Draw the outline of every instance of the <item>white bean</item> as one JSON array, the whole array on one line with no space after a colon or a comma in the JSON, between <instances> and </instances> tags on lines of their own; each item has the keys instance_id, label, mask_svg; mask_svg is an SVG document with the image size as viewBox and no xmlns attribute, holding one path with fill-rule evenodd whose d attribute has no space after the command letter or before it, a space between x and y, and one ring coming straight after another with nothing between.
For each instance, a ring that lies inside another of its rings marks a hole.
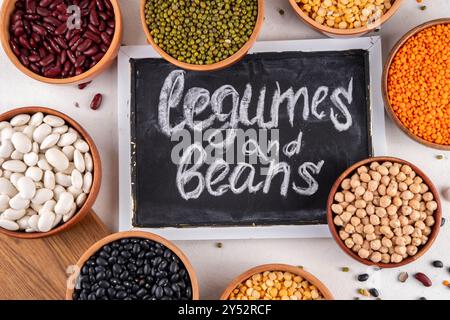
<instances>
[{"instance_id":1,"label":"white bean","mask_svg":"<svg viewBox=\"0 0 450 320\"><path fill-rule=\"evenodd\" d=\"M60 135L58 134L51 134L47 136L41 144L40 147L41 151L42 150L48 149L56 145L60 138Z\"/></svg>"},{"instance_id":2,"label":"white bean","mask_svg":"<svg viewBox=\"0 0 450 320\"><path fill-rule=\"evenodd\" d=\"M19 230L19 226L16 222L4 219L0 219L0 227L10 231L15 231Z\"/></svg>"},{"instance_id":3,"label":"white bean","mask_svg":"<svg viewBox=\"0 0 450 320\"><path fill-rule=\"evenodd\" d=\"M26 171L27 167L24 162L23 162L20 160L8 160L3 163L2 166L3 169L6 170L13 172L18 172L22 173Z\"/></svg>"},{"instance_id":4,"label":"white bean","mask_svg":"<svg viewBox=\"0 0 450 320\"><path fill-rule=\"evenodd\" d=\"M9 205L10 197L6 195L2 194L0 196L0 211L4 211L9 208Z\"/></svg>"},{"instance_id":5,"label":"white bean","mask_svg":"<svg viewBox=\"0 0 450 320\"><path fill-rule=\"evenodd\" d=\"M63 218L63 216L61 215L56 215L55 218L55 220L53 224L51 229L53 229L57 226L59 225Z\"/></svg>"},{"instance_id":6,"label":"white bean","mask_svg":"<svg viewBox=\"0 0 450 320\"><path fill-rule=\"evenodd\" d=\"M45 188L52 190L54 189L56 184L56 180L55 176L53 172L49 170L46 170L44 176L44 184Z\"/></svg>"},{"instance_id":7,"label":"white bean","mask_svg":"<svg viewBox=\"0 0 450 320\"><path fill-rule=\"evenodd\" d=\"M11 136L11 141L14 146L16 150L22 153L26 153L30 152L32 147L32 143L30 139L27 135L21 132L16 132Z\"/></svg>"},{"instance_id":8,"label":"white bean","mask_svg":"<svg viewBox=\"0 0 450 320\"><path fill-rule=\"evenodd\" d=\"M62 135L58 142L58 146L61 147L63 147L71 145L77 140L77 136L76 134L72 132L69 132Z\"/></svg>"},{"instance_id":9,"label":"white bean","mask_svg":"<svg viewBox=\"0 0 450 320\"><path fill-rule=\"evenodd\" d=\"M11 155L10 158L13 160L23 160L23 155L25 155L17 150L14 150Z\"/></svg>"},{"instance_id":10,"label":"white bean","mask_svg":"<svg viewBox=\"0 0 450 320\"><path fill-rule=\"evenodd\" d=\"M69 165L69 162L67 158L63 152L56 148L52 148L48 150L47 150L45 154L45 156L49 164L53 166L56 170L61 172L62 171L66 170Z\"/></svg>"},{"instance_id":11,"label":"white bean","mask_svg":"<svg viewBox=\"0 0 450 320\"><path fill-rule=\"evenodd\" d=\"M36 128L36 127L32 125L29 125L24 129L23 134L24 134L30 139L32 139L33 133Z\"/></svg>"},{"instance_id":12,"label":"white bean","mask_svg":"<svg viewBox=\"0 0 450 320\"><path fill-rule=\"evenodd\" d=\"M55 207L55 213L64 215L70 212L72 206L74 202L74 198L73 195L69 192L63 192L60 196L60 197Z\"/></svg>"},{"instance_id":13,"label":"white bean","mask_svg":"<svg viewBox=\"0 0 450 320\"><path fill-rule=\"evenodd\" d=\"M15 132L13 128L9 127L5 128L1 131L1 141L3 142L7 140L11 140L12 136L14 133Z\"/></svg>"},{"instance_id":14,"label":"white bean","mask_svg":"<svg viewBox=\"0 0 450 320\"><path fill-rule=\"evenodd\" d=\"M63 147L62 151L66 156L69 160L69 161L73 161L74 159L74 152L76 149L72 146L65 146L67 147Z\"/></svg>"},{"instance_id":15,"label":"white bean","mask_svg":"<svg viewBox=\"0 0 450 320\"><path fill-rule=\"evenodd\" d=\"M50 135L52 131L51 127L47 124L43 123L37 127L33 133L33 140L39 144L41 144L44 140L44 139Z\"/></svg>"},{"instance_id":16,"label":"white bean","mask_svg":"<svg viewBox=\"0 0 450 320\"><path fill-rule=\"evenodd\" d=\"M31 202L34 204L41 205L52 199L54 195L53 191L49 189L43 188L38 190L37 190L35 195Z\"/></svg>"},{"instance_id":17,"label":"white bean","mask_svg":"<svg viewBox=\"0 0 450 320\"><path fill-rule=\"evenodd\" d=\"M10 179L11 183L15 186L16 190L18 187L18 182L20 178L21 178L25 176L21 173L13 173L12 175L11 173Z\"/></svg>"},{"instance_id":18,"label":"white bean","mask_svg":"<svg viewBox=\"0 0 450 320\"><path fill-rule=\"evenodd\" d=\"M65 123L65 121L61 118L57 116L51 115L46 115L43 120L44 122L52 127L59 127L64 125Z\"/></svg>"},{"instance_id":19,"label":"white bean","mask_svg":"<svg viewBox=\"0 0 450 320\"><path fill-rule=\"evenodd\" d=\"M7 121L1 121L0 124L0 131L7 127L11 128L12 127L10 123Z\"/></svg>"},{"instance_id":20,"label":"white bean","mask_svg":"<svg viewBox=\"0 0 450 320\"><path fill-rule=\"evenodd\" d=\"M15 222L19 225L20 230L25 230L29 228L29 222L30 216L28 216L26 215Z\"/></svg>"},{"instance_id":21,"label":"white bean","mask_svg":"<svg viewBox=\"0 0 450 320\"><path fill-rule=\"evenodd\" d=\"M58 201L59 199L61 194L67 191L66 190L66 189L60 185L56 185L53 191L55 196L53 197Z\"/></svg>"},{"instance_id":22,"label":"white bean","mask_svg":"<svg viewBox=\"0 0 450 320\"><path fill-rule=\"evenodd\" d=\"M12 209L19 210L26 209L28 208L30 204L30 200L21 198L19 194L17 194L17 195L10 199L10 200L9 204Z\"/></svg>"},{"instance_id":23,"label":"white bean","mask_svg":"<svg viewBox=\"0 0 450 320\"><path fill-rule=\"evenodd\" d=\"M31 178L27 177L23 177L18 180L17 185L17 189L19 190L19 194L21 198L26 200L30 200L35 196L36 192L36 188L34 182Z\"/></svg>"},{"instance_id":24,"label":"white bean","mask_svg":"<svg viewBox=\"0 0 450 320\"><path fill-rule=\"evenodd\" d=\"M69 186L71 187L67 188L67 191L71 193L74 197L75 198L79 196L79 195L83 193L84 192L80 189L73 187L75 186Z\"/></svg>"},{"instance_id":25,"label":"white bean","mask_svg":"<svg viewBox=\"0 0 450 320\"><path fill-rule=\"evenodd\" d=\"M76 212L77 211L77 207L75 203L73 203L70 210L67 214L63 215L63 221L66 222L72 218Z\"/></svg>"},{"instance_id":26,"label":"white bean","mask_svg":"<svg viewBox=\"0 0 450 320\"><path fill-rule=\"evenodd\" d=\"M44 159L40 159L38 162L38 167L43 170L52 170L52 168L45 158Z\"/></svg>"},{"instance_id":27,"label":"white bean","mask_svg":"<svg viewBox=\"0 0 450 320\"><path fill-rule=\"evenodd\" d=\"M56 218L55 213L54 213L50 211L46 211L42 214L40 215L38 223L38 230L41 232L46 232L50 231Z\"/></svg>"},{"instance_id":28,"label":"white bean","mask_svg":"<svg viewBox=\"0 0 450 320\"><path fill-rule=\"evenodd\" d=\"M31 118L29 122L29 124L34 126L36 127L42 124L44 116L43 113L39 112L34 114L33 113L33 117L32 115Z\"/></svg>"},{"instance_id":29,"label":"white bean","mask_svg":"<svg viewBox=\"0 0 450 320\"><path fill-rule=\"evenodd\" d=\"M72 172L71 177L71 183L73 187L77 189L81 189L83 186L83 177L81 173L76 169L75 168Z\"/></svg>"},{"instance_id":30,"label":"white bean","mask_svg":"<svg viewBox=\"0 0 450 320\"><path fill-rule=\"evenodd\" d=\"M67 125L62 125L64 126L57 127L53 129L52 133L56 133L61 135L67 132L69 128L68 127Z\"/></svg>"},{"instance_id":31,"label":"white bean","mask_svg":"<svg viewBox=\"0 0 450 320\"><path fill-rule=\"evenodd\" d=\"M29 228L33 230L32 232L38 231L38 227L39 215L36 214L36 215L31 216L28 221L29 227Z\"/></svg>"},{"instance_id":32,"label":"white bean","mask_svg":"<svg viewBox=\"0 0 450 320\"><path fill-rule=\"evenodd\" d=\"M74 164L72 163L74 162L69 162L69 165L66 170L65 169L62 173L66 175L71 175L72 172L75 168Z\"/></svg>"},{"instance_id":33,"label":"white bean","mask_svg":"<svg viewBox=\"0 0 450 320\"><path fill-rule=\"evenodd\" d=\"M39 144L37 142L33 142L32 147L32 152L38 154L40 150Z\"/></svg>"},{"instance_id":34,"label":"white bean","mask_svg":"<svg viewBox=\"0 0 450 320\"><path fill-rule=\"evenodd\" d=\"M84 140L80 139L79 139L74 143L74 147L80 151L80 152L85 153L89 151L89 146Z\"/></svg>"},{"instance_id":35,"label":"white bean","mask_svg":"<svg viewBox=\"0 0 450 320\"><path fill-rule=\"evenodd\" d=\"M64 173L58 172L57 172L55 176L56 180L56 183L66 188L71 186L72 185L72 181L71 176L63 174Z\"/></svg>"},{"instance_id":36,"label":"white bean","mask_svg":"<svg viewBox=\"0 0 450 320\"><path fill-rule=\"evenodd\" d=\"M27 177L31 178L33 181L38 182L42 180L43 174L43 170L38 167L29 167L26 172L25 175Z\"/></svg>"},{"instance_id":37,"label":"white bean","mask_svg":"<svg viewBox=\"0 0 450 320\"><path fill-rule=\"evenodd\" d=\"M56 205L56 201L52 200L50 200L46 202L45 203L39 211L39 214L41 214L45 211L54 211Z\"/></svg>"},{"instance_id":38,"label":"white bean","mask_svg":"<svg viewBox=\"0 0 450 320\"><path fill-rule=\"evenodd\" d=\"M26 212L27 211L23 209L21 210L7 209L3 214L3 218L14 221L18 220L25 216Z\"/></svg>"},{"instance_id":39,"label":"white bean","mask_svg":"<svg viewBox=\"0 0 450 320\"><path fill-rule=\"evenodd\" d=\"M1 178L0 179L0 194L5 195L6 195L11 198L12 197L14 197L18 192L14 186L9 179L3 177Z\"/></svg>"},{"instance_id":40,"label":"white bean","mask_svg":"<svg viewBox=\"0 0 450 320\"><path fill-rule=\"evenodd\" d=\"M10 139L7 140L3 140L0 145L0 158L9 158L14 150L14 147Z\"/></svg>"},{"instance_id":41,"label":"white bean","mask_svg":"<svg viewBox=\"0 0 450 320\"><path fill-rule=\"evenodd\" d=\"M14 117L10 120L10 124L14 127L26 125L30 120L31 116L27 114L20 114Z\"/></svg>"},{"instance_id":42,"label":"white bean","mask_svg":"<svg viewBox=\"0 0 450 320\"><path fill-rule=\"evenodd\" d=\"M80 173L83 173L85 170L86 169L84 157L80 151L75 149L74 153L73 154L73 159L75 167Z\"/></svg>"},{"instance_id":43,"label":"white bean","mask_svg":"<svg viewBox=\"0 0 450 320\"><path fill-rule=\"evenodd\" d=\"M23 160L27 166L32 167L34 167L38 162L39 158L37 153L31 152L30 153L24 154Z\"/></svg>"},{"instance_id":44,"label":"white bean","mask_svg":"<svg viewBox=\"0 0 450 320\"><path fill-rule=\"evenodd\" d=\"M94 167L93 162L93 161L92 157L90 153L85 153L84 156L85 166L87 171L92 172Z\"/></svg>"},{"instance_id":45,"label":"white bean","mask_svg":"<svg viewBox=\"0 0 450 320\"><path fill-rule=\"evenodd\" d=\"M89 193L91 189L93 180L92 175L90 172L86 172L83 179L83 188L82 188L84 193Z\"/></svg>"},{"instance_id":46,"label":"white bean","mask_svg":"<svg viewBox=\"0 0 450 320\"><path fill-rule=\"evenodd\" d=\"M76 204L78 207L82 207L84 204L87 198L87 194L83 193L81 193L76 199Z\"/></svg>"}]
</instances>

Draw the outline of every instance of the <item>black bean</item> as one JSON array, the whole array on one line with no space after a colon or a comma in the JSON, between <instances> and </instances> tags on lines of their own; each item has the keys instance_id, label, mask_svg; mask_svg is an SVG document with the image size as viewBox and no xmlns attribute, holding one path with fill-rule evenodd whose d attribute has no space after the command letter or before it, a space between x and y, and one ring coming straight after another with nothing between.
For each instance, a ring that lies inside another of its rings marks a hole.
<instances>
[{"instance_id":1,"label":"black bean","mask_svg":"<svg viewBox=\"0 0 450 320\"><path fill-rule=\"evenodd\" d=\"M108 264L107 260L103 259L105 258L99 257L96 259L96 263L101 266L106 266L104 267L108 266Z\"/></svg>"},{"instance_id":2,"label":"black bean","mask_svg":"<svg viewBox=\"0 0 450 320\"><path fill-rule=\"evenodd\" d=\"M379 297L379 292L376 288L372 288L368 290L371 295L376 298Z\"/></svg>"},{"instance_id":3,"label":"black bean","mask_svg":"<svg viewBox=\"0 0 450 320\"><path fill-rule=\"evenodd\" d=\"M358 281L363 282L367 281L369 279L369 275L367 274L362 274L358 275Z\"/></svg>"},{"instance_id":4,"label":"black bean","mask_svg":"<svg viewBox=\"0 0 450 320\"><path fill-rule=\"evenodd\" d=\"M128 295L129 294L125 291L120 291L116 293L116 298L119 299L125 299Z\"/></svg>"},{"instance_id":5,"label":"black bean","mask_svg":"<svg viewBox=\"0 0 450 320\"><path fill-rule=\"evenodd\" d=\"M157 286L154 294L156 299L161 299L163 297L164 293L164 291L162 287L161 286Z\"/></svg>"},{"instance_id":6,"label":"black bean","mask_svg":"<svg viewBox=\"0 0 450 320\"><path fill-rule=\"evenodd\" d=\"M100 272L96 274L96 279L97 281L104 280L106 277L105 272Z\"/></svg>"},{"instance_id":7,"label":"black bean","mask_svg":"<svg viewBox=\"0 0 450 320\"><path fill-rule=\"evenodd\" d=\"M179 269L178 262L177 264L174 260L170 265L169 267L169 271L172 273L177 273Z\"/></svg>"},{"instance_id":8,"label":"black bean","mask_svg":"<svg viewBox=\"0 0 450 320\"><path fill-rule=\"evenodd\" d=\"M432 262L432 265L436 268L443 268L443 262L439 260L436 260Z\"/></svg>"},{"instance_id":9,"label":"black bean","mask_svg":"<svg viewBox=\"0 0 450 320\"><path fill-rule=\"evenodd\" d=\"M100 282L98 283L101 288L108 289L110 286L109 282L105 280L100 280L102 281L98 281Z\"/></svg>"},{"instance_id":10,"label":"black bean","mask_svg":"<svg viewBox=\"0 0 450 320\"><path fill-rule=\"evenodd\" d=\"M106 291L104 288L98 288L95 293L95 295L99 298L103 297L105 295Z\"/></svg>"},{"instance_id":11,"label":"black bean","mask_svg":"<svg viewBox=\"0 0 450 320\"><path fill-rule=\"evenodd\" d=\"M118 264L114 264L112 268L114 274L121 274L122 272L122 267Z\"/></svg>"},{"instance_id":12,"label":"black bean","mask_svg":"<svg viewBox=\"0 0 450 320\"><path fill-rule=\"evenodd\" d=\"M166 286L170 283L169 282L167 278L162 278L157 281L159 282L157 282L159 286L164 287L162 286Z\"/></svg>"},{"instance_id":13,"label":"black bean","mask_svg":"<svg viewBox=\"0 0 450 320\"><path fill-rule=\"evenodd\" d=\"M122 251L120 254L121 256L127 259L131 257L131 256L130 252L126 251Z\"/></svg>"},{"instance_id":14,"label":"black bean","mask_svg":"<svg viewBox=\"0 0 450 320\"><path fill-rule=\"evenodd\" d=\"M165 288L164 286L164 294L167 296L173 296L173 294L174 294L172 289L171 288L166 286Z\"/></svg>"}]
</instances>

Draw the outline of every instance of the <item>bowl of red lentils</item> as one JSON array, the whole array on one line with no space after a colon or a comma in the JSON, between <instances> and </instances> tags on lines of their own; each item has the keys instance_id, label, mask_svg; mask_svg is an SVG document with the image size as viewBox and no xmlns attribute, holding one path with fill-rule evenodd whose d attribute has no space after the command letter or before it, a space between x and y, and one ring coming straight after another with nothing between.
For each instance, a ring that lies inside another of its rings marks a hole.
<instances>
[{"instance_id":1,"label":"bowl of red lentils","mask_svg":"<svg viewBox=\"0 0 450 320\"><path fill-rule=\"evenodd\" d=\"M334 300L333 296L326 286L318 279L311 274L303 270L303 268L284 264L265 264L248 270L233 280L225 290L220 299L223 300Z\"/></svg>"},{"instance_id":2,"label":"bowl of red lentils","mask_svg":"<svg viewBox=\"0 0 450 320\"><path fill-rule=\"evenodd\" d=\"M403 0L289 0L290 3L294 10L304 22L313 28L329 36L340 36L345 37L360 36L379 28L379 27L393 16L400 6Z\"/></svg>"},{"instance_id":3,"label":"bowl of red lentils","mask_svg":"<svg viewBox=\"0 0 450 320\"><path fill-rule=\"evenodd\" d=\"M329 228L336 242L343 251L356 260L367 265L377 266L381 268L393 268L403 266L417 260L429 250L438 235L442 220L442 208L438 192L432 182L418 167L411 163L401 159L389 157L376 157L363 160L351 166L337 179L330 192L327 204L327 218Z\"/></svg>"},{"instance_id":4,"label":"bowl of red lentils","mask_svg":"<svg viewBox=\"0 0 450 320\"><path fill-rule=\"evenodd\" d=\"M392 49L385 65L383 76L383 92L386 109L395 123L411 138L429 147L446 150L450 150L450 74L449 70L450 54L450 17L427 22L414 28L403 36Z\"/></svg>"}]
</instances>

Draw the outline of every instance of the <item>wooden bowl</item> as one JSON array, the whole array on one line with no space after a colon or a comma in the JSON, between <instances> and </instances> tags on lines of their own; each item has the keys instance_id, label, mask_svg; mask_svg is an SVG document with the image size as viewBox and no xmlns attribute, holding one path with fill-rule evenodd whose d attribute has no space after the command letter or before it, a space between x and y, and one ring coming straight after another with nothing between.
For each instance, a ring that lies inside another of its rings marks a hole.
<instances>
[{"instance_id":1,"label":"wooden bowl","mask_svg":"<svg viewBox=\"0 0 450 320\"><path fill-rule=\"evenodd\" d=\"M91 190L84 204L70 220L53 229L48 232L42 233L40 232L28 233L20 231L11 231L1 228L0 229L0 233L2 233L12 237L24 239L33 239L51 236L65 231L72 227L82 220L90 211L98 195L100 189L102 173L101 160L96 146L93 140L87 132L74 120L68 116L60 112L53 109L42 107L25 107L11 110L0 115L0 121L7 121L19 114L29 114L31 115L41 111L45 115L55 115L65 120L67 124L74 128L89 145L94 167L93 172L93 180Z\"/></svg>"},{"instance_id":2,"label":"wooden bowl","mask_svg":"<svg viewBox=\"0 0 450 320\"><path fill-rule=\"evenodd\" d=\"M365 265L376 266L382 268L397 268L411 263L417 260L427 252L435 241L439 232L442 219L442 208L438 191L430 179L415 165L407 161L392 157L375 157L363 160L353 165L341 174L333 185L328 197L327 206L327 216L328 226L335 241L344 252L354 259ZM399 163L403 165L408 165L416 172L417 176L420 176L428 187L438 205L438 207L434 214L435 224L432 228L432 232L428 237L428 242L424 245L420 247L416 255L409 257L398 263L375 263L367 259L363 259L356 253L349 249L339 237L338 230L333 221L334 215L331 209L331 206L334 202L334 197L337 191L338 191L343 180L349 177L361 166L369 164L377 161L381 163L388 161Z\"/></svg>"},{"instance_id":3,"label":"wooden bowl","mask_svg":"<svg viewBox=\"0 0 450 320\"><path fill-rule=\"evenodd\" d=\"M164 59L178 67L188 70L197 71L211 71L223 69L228 67L241 60L247 53L256 41L261 30L264 18L265 7L264 0L258 0L258 14L255 26L252 34L247 42L233 55L223 60L213 64L207 65L198 65L181 62L171 56L159 47L154 41L146 22L145 9L146 0L141 0L140 11L141 21L142 27L146 35L148 41L153 47Z\"/></svg>"},{"instance_id":4,"label":"wooden bowl","mask_svg":"<svg viewBox=\"0 0 450 320\"><path fill-rule=\"evenodd\" d=\"M266 271L276 271L289 272L299 276L306 280L316 287L324 297L327 300L334 300L334 297L328 289L321 281L311 274L298 267L293 266L284 264L268 264L264 265L261 265L248 270L240 275L231 282L220 297L220 300L227 300L234 289L240 284L244 282L252 276L256 274L265 272Z\"/></svg>"},{"instance_id":5,"label":"wooden bowl","mask_svg":"<svg viewBox=\"0 0 450 320\"><path fill-rule=\"evenodd\" d=\"M403 0L397 0L393 3L391 8L379 19L373 23L368 26L364 26L359 28L349 29L339 29L320 24L313 19L306 13L301 9L296 0L289 0L291 5L294 10L303 21L308 25L314 29L330 37L354 37L361 36L370 32L380 27L384 23L392 17L399 8Z\"/></svg>"},{"instance_id":6,"label":"wooden bowl","mask_svg":"<svg viewBox=\"0 0 450 320\"><path fill-rule=\"evenodd\" d=\"M183 263L189 275L192 289L192 300L199 300L199 287L197 277L191 264L188 259L180 249L174 244L168 240L152 233L136 231L129 231L125 232L116 233L106 237L92 245L81 257L76 264L77 268L77 272L76 277L78 277L81 269L84 265L86 261L100 249L107 244L120 239L129 238L144 238L162 244L173 252ZM66 300L73 300L73 296L74 288L68 287L66 293Z\"/></svg>"},{"instance_id":7,"label":"wooden bowl","mask_svg":"<svg viewBox=\"0 0 450 320\"><path fill-rule=\"evenodd\" d=\"M393 121L397 126L411 138L416 141L422 144L432 148L444 150L450 150L450 145L444 145L431 142L424 139L415 135L406 127L403 124L398 118L391 105L388 93L388 76L391 65L396 55L399 50L410 38L418 33L423 30L429 27L440 24L446 24L450 23L450 18L439 19L430 21L420 25L414 28L405 34L395 45L391 50L389 54L388 58L384 66L382 78L382 89L383 97L385 104L385 108Z\"/></svg>"},{"instance_id":8,"label":"wooden bowl","mask_svg":"<svg viewBox=\"0 0 450 320\"><path fill-rule=\"evenodd\" d=\"M99 74L104 71L112 64L116 57L120 48L122 36L122 16L118 0L110 0L111 3L114 9L115 19L115 32L110 47L101 60L92 68L77 76L62 79L48 78L35 73L23 65L11 49L9 42L10 36L9 37L10 18L15 6L16 0L4 0L0 14L0 40L7 55L13 64L21 71L28 76L39 81L51 84L77 84L89 81Z\"/></svg>"}]
</instances>

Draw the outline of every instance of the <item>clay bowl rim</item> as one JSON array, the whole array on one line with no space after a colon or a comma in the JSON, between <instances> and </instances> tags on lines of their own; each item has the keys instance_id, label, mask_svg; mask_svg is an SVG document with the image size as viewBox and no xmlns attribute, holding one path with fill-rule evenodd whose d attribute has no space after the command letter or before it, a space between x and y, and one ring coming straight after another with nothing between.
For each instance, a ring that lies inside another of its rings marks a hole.
<instances>
[{"instance_id":1,"label":"clay bowl rim","mask_svg":"<svg viewBox=\"0 0 450 320\"><path fill-rule=\"evenodd\" d=\"M208 65L198 65L181 62L171 56L158 46L154 41L146 22L145 13L145 5L148 0L141 0L140 9L141 24L148 42L152 45L153 49L164 59L174 65L185 70L198 71L203 71L203 72L219 70L226 68L238 62L245 57L248 52L253 46L259 35L263 25L265 10L265 0L257 0L258 4L258 13L256 22L252 34L247 42L235 53L231 56L218 62Z\"/></svg>"},{"instance_id":2,"label":"clay bowl rim","mask_svg":"<svg viewBox=\"0 0 450 320\"><path fill-rule=\"evenodd\" d=\"M332 294L322 281L321 281L312 274L298 267L286 264L264 264L252 268L244 272L232 280L223 292L219 300L228 300L231 293L237 286L255 274L260 273L267 271L275 271L289 272L300 276L309 282L317 288L326 300L335 300Z\"/></svg>"},{"instance_id":3,"label":"clay bowl rim","mask_svg":"<svg viewBox=\"0 0 450 320\"><path fill-rule=\"evenodd\" d=\"M129 238L144 238L162 244L173 252L183 263L187 271L191 282L192 292L192 300L199 300L200 293L199 292L199 286L197 276L192 265L186 255L172 242L156 234L142 231L127 231L123 232L114 233L100 240L95 243L85 251L76 264L78 271L77 278L79 274L79 270L84 266L85 262L101 248L107 244L120 239ZM67 288L66 293L66 300L73 300L73 296L74 288Z\"/></svg>"},{"instance_id":4,"label":"clay bowl rim","mask_svg":"<svg viewBox=\"0 0 450 320\"><path fill-rule=\"evenodd\" d=\"M333 185L327 200L327 221L329 229L337 245L349 256L361 263L370 266L376 266L380 268L396 268L404 266L418 260L430 249L437 237L439 232L442 219L442 207L439 193L435 186L427 175L415 165L405 160L393 157L382 156L380 157L367 158L354 164L344 171L338 178ZM420 247L418 253L414 256L408 258L399 263L375 263L369 260L360 258L359 256L350 249L345 246L344 242L340 239L337 228L333 223L334 214L330 208L334 201L334 196L344 179L350 177L360 166L369 164L376 161L381 163L389 161L409 165L423 180L429 188L429 191L433 193L434 199L438 203L438 208L434 214L435 224L432 228L432 231L426 244Z\"/></svg>"},{"instance_id":5,"label":"clay bowl rim","mask_svg":"<svg viewBox=\"0 0 450 320\"><path fill-rule=\"evenodd\" d=\"M398 118L396 114L391 105L388 92L388 79L389 71L391 67L393 61L398 52L409 39L414 36L418 33L432 26L442 24L450 24L450 18L442 18L429 21L415 27L402 36L398 42L394 46L391 50L389 54L383 69L382 80L382 92L385 108L393 121L408 137L419 143L432 148L436 149L450 151L450 145L443 145L428 141L420 137L415 135L407 128L403 124Z\"/></svg>"},{"instance_id":6,"label":"clay bowl rim","mask_svg":"<svg viewBox=\"0 0 450 320\"><path fill-rule=\"evenodd\" d=\"M50 84L60 85L81 83L89 80L109 67L117 55L120 48L123 29L122 15L118 0L110 0L114 10L115 20L115 30L114 35L108 50L100 61L92 68L77 76L62 79L45 77L36 73L24 66L16 56L12 50L9 43L9 28L11 15L14 8L14 5L17 0L4 0L0 12L0 41L8 58L22 73L38 81Z\"/></svg>"},{"instance_id":7,"label":"clay bowl rim","mask_svg":"<svg viewBox=\"0 0 450 320\"><path fill-rule=\"evenodd\" d=\"M91 210L100 190L102 174L102 169L100 156L97 148L93 140L84 128L73 119L67 115L56 110L45 107L31 106L27 107L16 108L1 114L0 115L0 121L8 121L18 114L29 114L31 115L40 112L44 113L44 115L53 115L58 116L66 121L66 123L76 130L84 140L88 143L93 161L93 180L91 190L84 204L70 220L56 228L44 233L36 232L32 233L28 233L21 231L11 231L1 228L0 227L0 232L8 236L21 239L35 239L47 237L64 232L75 225L83 219Z\"/></svg>"},{"instance_id":8,"label":"clay bowl rim","mask_svg":"<svg viewBox=\"0 0 450 320\"><path fill-rule=\"evenodd\" d=\"M302 10L295 0L289 0L292 7L299 17L308 25L314 29L327 35L340 36L360 36L372 31L379 27L386 22L395 14L402 4L403 0L395 0L390 9L379 19L369 26L365 26L357 28L351 29L339 29L326 26L318 23Z\"/></svg>"}]
</instances>

